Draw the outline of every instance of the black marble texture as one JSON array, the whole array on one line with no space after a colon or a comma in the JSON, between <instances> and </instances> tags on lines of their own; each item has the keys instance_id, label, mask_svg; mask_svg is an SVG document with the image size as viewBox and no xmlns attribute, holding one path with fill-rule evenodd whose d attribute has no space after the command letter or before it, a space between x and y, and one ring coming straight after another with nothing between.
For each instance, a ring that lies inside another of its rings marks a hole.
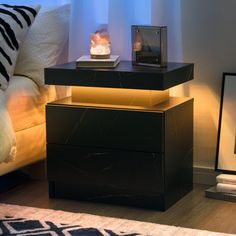
<instances>
[{"instance_id":1,"label":"black marble texture","mask_svg":"<svg viewBox=\"0 0 236 236\"><path fill-rule=\"evenodd\" d=\"M168 63L166 68L162 68L139 66L133 66L131 61L121 61L117 67L113 69L107 68L100 69L88 68L77 68L75 62L73 62L61 65L58 65L45 69L45 83L52 85L59 85L82 86L97 87L118 88L135 89L158 90L165 90L177 85L187 82L193 79L194 64L188 63Z\"/></svg>"},{"instance_id":2,"label":"black marble texture","mask_svg":"<svg viewBox=\"0 0 236 236\"><path fill-rule=\"evenodd\" d=\"M108 202L119 204L125 204L162 210L167 209L192 189L193 176L193 99L186 99L176 105L162 110L144 111L95 107L84 107L74 104L67 105L56 102L47 105L47 154L49 189L50 197L64 197L74 199Z\"/></svg>"},{"instance_id":3,"label":"black marble texture","mask_svg":"<svg viewBox=\"0 0 236 236\"><path fill-rule=\"evenodd\" d=\"M106 188L110 189L118 194L123 195L123 193L121 192L141 194L143 191L153 193L164 193L164 188L162 166L163 159L162 154L158 154L149 152L144 152L103 148L81 147L76 146L64 145L48 144L47 149L48 154L50 157L48 163L50 171L48 175L49 180L55 180L55 175L58 182L65 182L65 179L70 180L76 180L78 185L84 185L92 187L89 192L92 192L95 186L99 187L101 191ZM159 182L158 186L153 185L152 182ZM64 174L60 174L62 169Z\"/></svg>"},{"instance_id":4,"label":"black marble texture","mask_svg":"<svg viewBox=\"0 0 236 236\"><path fill-rule=\"evenodd\" d=\"M104 109L80 106L60 106L51 104L46 107L47 121L47 139L48 143L56 144L73 145L96 147L117 148L130 150L134 150L159 152L163 152L164 146L163 134L164 122L164 112L152 112L132 110L133 111L118 109Z\"/></svg>"},{"instance_id":5,"label":"black marble texture","mask_svg":"<svg viewBox=\"0 0 236 236\"><path fill-rule=\"evenodd\" d=\"M67 145L61 145L47 144L48 160L48 179L50 183L51 197L58 197L100 202L104 202L120 204L127 204L133 206L137 206L155 208L163 210L164 205L163 196L164 191L163 164L163 156L155 153L142 152L113 149L76 147Z\"/></svg>"}]
</instances>

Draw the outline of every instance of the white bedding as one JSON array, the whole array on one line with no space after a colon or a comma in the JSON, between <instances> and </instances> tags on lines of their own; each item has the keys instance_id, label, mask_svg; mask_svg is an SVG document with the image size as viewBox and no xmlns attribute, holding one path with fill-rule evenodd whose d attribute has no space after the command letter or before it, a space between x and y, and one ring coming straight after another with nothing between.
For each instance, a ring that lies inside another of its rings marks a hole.
<instances>
[{"instance_id":1,"label":"white bedding","mask_svg":"<svg viewBox=\"0 0 236 236\"><path fill-rule=\"evenodd\" d=\"M8 111L7 112L5 101L6 101L5 97L5 93L1 90L0 91L0 162L8 162L14 159L14 158L16 154L16 140L15 135L10 118Z\"/></svg>"},{"instance_id":2,"label":"white bedding","mask_svg":"<svg viewBox=\"0 0 236 236\"><path fill-rule=\"evenodd\" d=\"M6 92L6 100L7 108L11 118L13 125L13 127L16 132L25 129L30 128L36 125L39 125L45 122L45 107L46 103L55 100L68 96L68 90L65 86L59 87L51 86L40 88L30 79L26 77L22 76L13 76L10 81L8 88L5 92Z\"/></svg>"},{"instance_id":3,"label":"white bedding","mask_svg":"<svg viewBox=\"0 0 236 236\"><path fill-rule=\"evenodd\" d=\"M68 96L70 93L66 87L45 86L43 72L43 68L51 66L55 64L67 62L68 50L69 21L70 17L70 5L61 5L63 6L46 9L38 14L34 23L30 29L23 43L19 53L14 73L21 76L11 76L8 88L4 91L0 90L0 162L7 162L15 158L22 157L24 153L30 154L26 151L32 152L32 147L28 144L31 140L31 145L35 146L34 137L40 144L34 156L38 156L45 147L45 107L46 103L55 100ZM42 127L39 132L44 136L40 141L36 139L41 137L31 136L34 135L32 130L37 130L38 127ZM17 162L20 160L16 160L13 165Z\"/></svg>"},{"instance_id":4,"label":"white bedding","mask_svg":"<svg viewBox=\"0 0 236 236\"><path fill-rule=\"evenodd\" d=\"M70 95L70 90L66 87L63 86L59 87L51 86L40 88L30 79L26 77L22 76L13 76L10 81L9 85L6 91L0 90L0 145L0 162L5 162L13 160L15 156L17 151L16 146L16 142L15 133L24 130L29 129L36 126L44 124L45 120L45 107L46 103L55 100L65 97ZM25 144L29 143L29 139Z\"/></svg>"},{"instance_id":5,"label":"white bedding","mask_svg":"<svg viewBox=\"0 0 236 236\"><path fill-rule=\"evenodd\" d=\"M44 114L44 110L45 100L44 96L40 92L37 85L31 80L26 77L20 76L13 76L10 81L7 90L5 91L6 97L6 105L13 124L14 131L18 131L32 127L32 126L41 124L45 121Z\"/></svg>"}]
</instances>

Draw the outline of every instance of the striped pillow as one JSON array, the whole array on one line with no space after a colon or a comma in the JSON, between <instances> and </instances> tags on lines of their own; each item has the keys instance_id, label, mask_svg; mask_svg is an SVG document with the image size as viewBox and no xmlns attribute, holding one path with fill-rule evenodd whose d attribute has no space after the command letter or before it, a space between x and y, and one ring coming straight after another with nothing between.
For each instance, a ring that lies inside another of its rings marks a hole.
<instances>
[{"instance_id":1,"label":"striped pillow","mask_svg":"<svg viewBox=\"0 0 236 236\"><path fill-rule=\"evenodd\" d=\"M0 4L0 88L3 90L7 88L8 82L10 78L13 74L20 46L29 28L33 22L40 8L40 5L32 6L13 6L5 4Z\"/></svg>"}]
</instances>

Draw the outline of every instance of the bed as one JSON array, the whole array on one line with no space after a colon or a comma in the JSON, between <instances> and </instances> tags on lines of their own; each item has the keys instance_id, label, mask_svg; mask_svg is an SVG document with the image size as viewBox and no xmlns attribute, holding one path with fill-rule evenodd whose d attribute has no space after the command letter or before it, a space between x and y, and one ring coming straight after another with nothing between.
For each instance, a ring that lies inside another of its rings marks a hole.
<instances>
[{"instance_id":1,"label":"bed","mask_svg":"<svg viewBox=\"0 0 236 236\"><path fill-rule=\"evenodd\" d=\"M44 68L56 64L64 63L68 61L68 42L70 5L59 6L48 9L42 9L39 13L27 34L22 44L14 70L14 75L10 78L7 88L0 91L0 176L44 159L46 158L45 106L48 102L65 97L69 96L70 92L69 88L61 86L46 86L44 83Z\"/></svg>"}]
</instances>

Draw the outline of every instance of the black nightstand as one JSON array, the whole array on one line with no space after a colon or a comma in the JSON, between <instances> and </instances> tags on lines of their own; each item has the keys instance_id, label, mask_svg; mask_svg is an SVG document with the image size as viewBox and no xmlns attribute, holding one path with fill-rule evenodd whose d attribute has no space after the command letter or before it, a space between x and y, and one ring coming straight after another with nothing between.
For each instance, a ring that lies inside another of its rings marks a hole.
<instances>
[{"instance_id":1,"label":"black nightstand","mask_svg":"<svg viewBox=\"0 0 236 236\"><path fill-rule=\"evenodd\" d=\"M167 68L132 67L132 63L127 61L121 61L119 66L114 69L90 69L90 68L76 69L75 63L70 63L45 69L45 84L80 86L82 90L77 91L76 99L68 98L50 103L46 106L46 124L47 124L47 162L50 197L65 197L66 198L116 203L165 210L186 194L192 190L193 172L193 99L189 98L166 97L166 89L193 79L193 64L169 63ZM132 104L124 104L124 96L130 99L130 94L134 93L131 98ZM146 99L146 94L153 92L150 98ZM99 97L103 91L106 93L102 98ZM105 90L93 90L94 88L100 88ZM112 93L106 97L111 88ZM85 91L91 91L87 96ZM133 98L137 98L137 102L132 100ZM142 103L146 99L147 105ZM137 93L143 94L140 98ZM92 98L96 92L98 95ZM158 93L160 92L161 100Z\"/></svg>"}]
</instances>

